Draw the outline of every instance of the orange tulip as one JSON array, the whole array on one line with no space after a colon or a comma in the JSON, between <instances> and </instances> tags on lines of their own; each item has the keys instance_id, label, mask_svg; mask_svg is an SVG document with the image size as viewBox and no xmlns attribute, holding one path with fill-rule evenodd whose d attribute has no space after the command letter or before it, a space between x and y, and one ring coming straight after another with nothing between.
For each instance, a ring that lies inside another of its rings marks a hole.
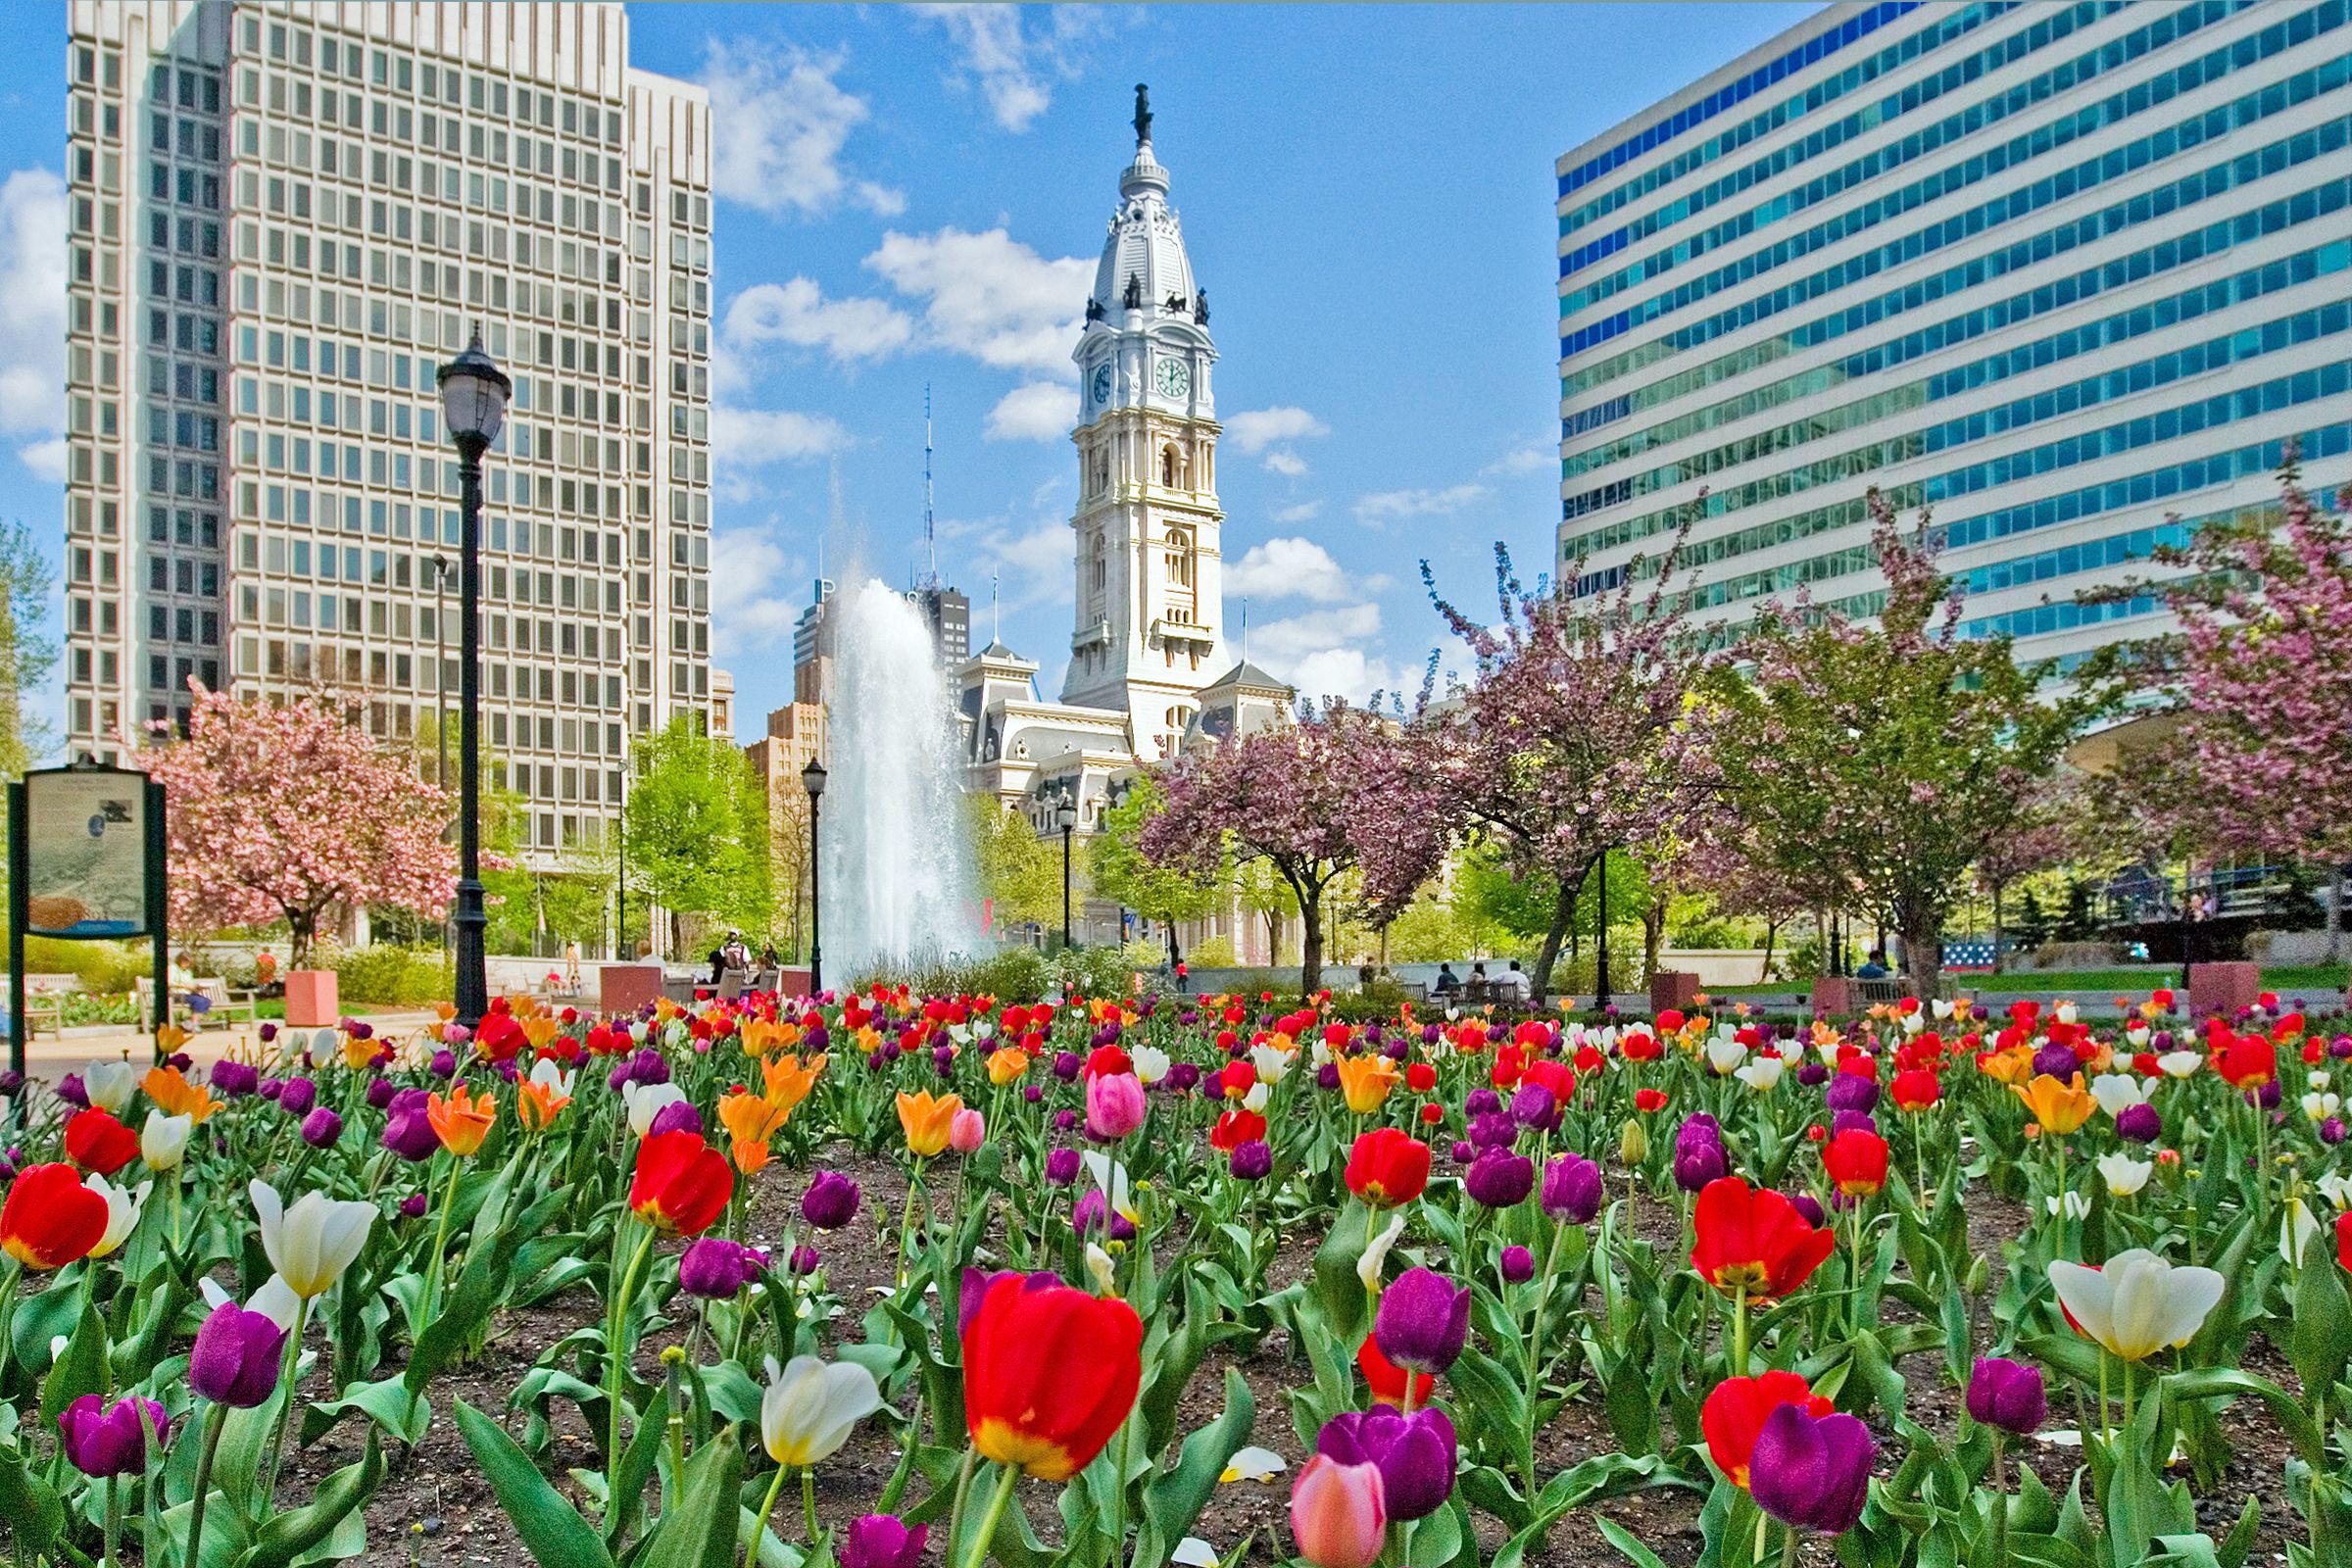
<instances>
[{"instance_id":1,"label":"orange tulip","mask_svg":"<svg viewBox=\"0 0 2352 1568\"><path fill-rule=\"evenodd\" d=\"M2035 1122L2046 1132L2062 1136L2075 1132L2086 1122L2096 1108L2096 1102L2084 1087L2082 1075L2077 1073L2065 1084L2049 1074L2036 1075L2029 1085L2012 1085L2012 1091L2030 1108Z\"/></svg>"},{"instance_id":2,"label":"orange tulip","mask_svg":"<svg viewBox=\"0 0 2352 1568\"><path fill-rule=\"evenodd\" d=\"M953 1094L935 1097L927 1092L912 1094L902 1092L897 1095L897 1107L909 1151L919 1158L935 1157L948 1147L954 1115L964 1106L960 1096Z\"/></svg>"},{"instance_id":3,"label":"orange tulip","mask_svg":"<svg viewBox=\"0 0 2352 1568\"><path fill-rule=\"evenodd\" d=\"M1031 1056L1016 1048L999 1048L986 1058L986 1065L991 1082L998 1087L1003 1087L1020 1078L1031 1064Z\"/></svg>"},{"instance_id":4,"label":"orange tulip","mask_svg":"<svg viewBox=\"0 0 2352 1568\"><path fill-rule=\"evenodd\" d=\"M517 1117L526 1129L536 1131L546 1128L562 1110L570 1103L571 1097L561 1092L557 1085L530 1078L523 1078L517 1082Z\"/></svg>"},{"instance_id":5,"label":"orange tulip","mask_svg":"<svg viewBox=\"0 0 2352 1568\"><path fill-rule=\"evenodd\" d=\"M464 1084L457 1084L446 1099L437 1093L427 1097L427 1119L444 1148L458 1157L468 1157L479 1150L496 1118L496 1104L488 1091L472 1096Z\"/></svg>"},{"instance_id":6,"label":"orange tulip","mask_svg":"<svg viewBox=\"0 0 2352 1568\"><path fill-rule=\"evenodd\" d=\"M168 1115L188 1115L199 1126L220 1106L213 1098L208 1087L190 1084L177 1067L160 1066L149 1070L142 1080L142 1088L152 1102Z\"/></svg>"},{"instance_id":7,"label":"orange tulip","mask_svg":"<svg viewBox=\"0 0 2352 1568\"><path fill-rule=\"evenodd\" d=\"M1378 1109L1399 1077L1396 1064L1384 1054L1367 1054L1338 1058L1336 1064L1346 1102L1350 1111L1360 1115Z\"/></svg>"},{"instance_id":8,"label":"orange tulip","mask_svg":"<svg viewBox=\"0 0 2352 1568\"><path fill-rule=\"evenodd\" d=\"M1984 1053L1977 1059L1980 1070L2012 1087L2023 1085L2033 1076L2033 1052L2022 1045L2004 1050Z\"/></svg>"},{"instance_id":9,"label":"orange tulip","mask_svg":"<svg viewBox=\"0 0 2352 1568\"><path fill-rule=\"evenodd\" d=\"M812 1057L805 1064L797 1055L786 1054L761 1063L765 1099L778 1112L776 1124L779 1128L788 1121L793 1110L811 1091L827 1059L821 1054Z\"/></svg>"},{"instance_id":10,"label":"orange tulip","mask_svg":"<svg viewBox=\"0 0 2352 1568\"><path fill-rule=\"evenodd\" d=\"M787 1112L762 1096L740 1092L721 1097L717 1116L731 1137L730 1154L737 1169L749 1176L768 1163L770 1140L787 1120Z\"/></svg>"}]
</instances>

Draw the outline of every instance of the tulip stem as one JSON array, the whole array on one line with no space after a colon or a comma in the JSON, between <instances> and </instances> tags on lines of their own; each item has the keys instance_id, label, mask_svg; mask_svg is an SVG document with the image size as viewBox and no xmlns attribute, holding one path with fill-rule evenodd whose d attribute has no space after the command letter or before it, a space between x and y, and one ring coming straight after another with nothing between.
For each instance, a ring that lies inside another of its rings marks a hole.
<instances>
[{"instance_id":1,"label":"tulip stem","mask_svg":"<svg viewBox=\"0 0 2352 1568\"><path fill-rule=\"evenodd\" d=\"M1738 1378L1747 1377L1748 1349L1747 1290L1743 1281L1736 1287L1733 1331L1731 1376Z\"/></svg>"},{"instance_id":2,"label":"tulip stem","mask_svg":"<svg viewBox=\"0 0 2352 1568\"><path fill-rule=\"evenodd\" d=\"M1991 1464L1992 1499L1992 1550L1989 1560L1997 1565L2009 1562L2007 1545L2008 1524L2008 1502L2005 1472L2004 1444L2005 1433L1996 1427L1992 1434Z\"/></svg>"},{"instance_id":3,"label":"tulip stem","mask_svg":"<svg viewBox=\"0 0 2352 1568\"><path fill-rule=\"evenodd\" d=\"M122 1513L119 1490L120 1474L110 1474L107 1479L104 1529L104 1550L103 1561L107 1568L116 1568L119 1561L118 1550L122 1520Z\"/></svg>"},{"instance_id":4,"label":"tulip stem","mask_svg":"<svg viewBox=\"0 0 2352 1568\"><path fill-rule=\"evenodd\" d=\"M964 1561L963 1568L982 1568L987 1561L995 1534L1009 1501L1019 1473L1015 1467L1008 1463L1000 1465L1000 1479L972 1545Z\"/></svg>"},{"instance_id":5,"label":"tulip stem","mask_svg":"<svg viewBox=\"0 0 2352 1568\"><path fill-rule=\"evenodd\" d=\"M757 1568L770 1517L787 1472L785 1467L779 1466L764 1496L746 1556L747 1568Z\"/></svg>"},{"instance_id":6,"label":"tulip stem","mask_svg":"<svg viewBox=\"0 0 2352 1568\"><path fill-rule=\"evenodd\" d=\"M1799 1538L1797 1528L1792 1524L1785 1526L1785 1541L1781 1558L1782 1568L1793 1568L1797 1561Z\"/></svg>"},{"instance_id":7,"label":"tulip stem","mask_svg":"<svg viewBox=\"0 0 2352 1568\"><path fill-rule=\"evenodd\" d=\"M191 1500L187 1540L186 1568L199 1568L202 1538L213 1468L228 1406L216 1401L208 1412Z\"/></svg>"},{"instance_id":8,"label":"tulip stem","mask_svg":"<svg viewBox=\"0 0 2352 1568\"><path fill-rule=\"evenodd\" d=\"M272 1507L287 1423L299 1393L296 1386L302 1337L306 1329L312 1301L308 1297L298 1298L296 1321L288 1335L279 1383L286 1393L272 1427L272 1441L264 1460L263 1485L258 1496L264 1519Z\"/></svg>"},{"instance_id":9,"label":"tulip stem","mask_svg":"<svg viewBox=\"0 0 2352 1568\"><path fill-rule=\"evenodd\" d=\"M433 1252L428 1265L422 1311L418 1319L417 1338L430 1326L435 1314L440 1284L444 1271L444 1257L454 1205L454 1198L462 1162L455 1153L450 1152L450 1176L444 1191Z\"/></svg>"},{"instance_id":10,"label":"tulip stem","mask_svg":"<svg viewBox=\"0 0 2352 1568\"><path fill-rule=\"evenodd\" d=\"M623 1393L627 1357L622 1344L628 1305L643 1266L652 1249L656 1233L649 1227L625 1269L618 1276L608 1310L608 1329L606 1348L606 1387L609 1408L608 1475L612 1478L608 1500L608 1515L613 1515L620 1503L617 1492L621 1446ZM615 1261L622 1244L619 1232L614 1238Z\"/></svg>"},{"instance_id":11,"label":"tulip stem","mask_svg":"<svg viewBox=\"0 0 2352 1568\"><path fill-rule=\"evenodd\" d=\"M804 1466L801 1472L806 1537L812 1550L818 1534L818 1525L815 1503L815 1488L812 1468Z\"/></svg>"},{"instance_id":12,"label":"tulip stem","mask_svg":"<svg viewBox=\"0 0 2352 1568\"><path fill-rule=\"evenodd\" d=\"M909 1176L902 1216L899 1239L899 1261L896 1284L903 1291L907 1283L907 1251L912 1229L916 1196L919 1190L924 1161L919 1155ZM927 1236L929 1212L926 1204L925 1215Z\"/></svg>"}]
</instances>

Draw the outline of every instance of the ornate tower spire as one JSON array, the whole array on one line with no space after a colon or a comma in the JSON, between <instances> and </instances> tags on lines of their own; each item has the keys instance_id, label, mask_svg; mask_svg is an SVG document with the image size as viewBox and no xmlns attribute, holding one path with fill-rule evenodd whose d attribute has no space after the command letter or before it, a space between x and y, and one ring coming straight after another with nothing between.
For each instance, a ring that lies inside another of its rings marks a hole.
<instances>
[{"instance_id":1,"label":"ornate tower spire","mask_svg":"<svg viewBox=\"0 0 2352 1568\"><path fill-rule=\"evenodd\" d=\"M1138 83L1135 88L1136 96L1135 118L1132 122L1135 129L1138 148L1149 147L1151 140L1151 129L1153 118L1150 108L1147 83Z\"/></svg>"}]
</instances>

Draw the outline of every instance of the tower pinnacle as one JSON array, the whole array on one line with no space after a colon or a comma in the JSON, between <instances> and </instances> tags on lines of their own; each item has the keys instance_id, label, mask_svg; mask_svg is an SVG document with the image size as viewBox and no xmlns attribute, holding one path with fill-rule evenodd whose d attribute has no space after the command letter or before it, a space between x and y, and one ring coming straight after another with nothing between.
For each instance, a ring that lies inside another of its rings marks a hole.
<instances>
[{"instance_id":1,"label":"tower pinnacle","mask_svg":"<svg viewBox=\"0 0 2352 1568\"><path fill-rule=\"evenodd\" d=\"M1151 140L1151 129L1153 118L1149 104L1148 85L1139 82L1136 86L1136 106L1133 123L1139 147L1149 146Z\"/></svg>"}]
</instances>

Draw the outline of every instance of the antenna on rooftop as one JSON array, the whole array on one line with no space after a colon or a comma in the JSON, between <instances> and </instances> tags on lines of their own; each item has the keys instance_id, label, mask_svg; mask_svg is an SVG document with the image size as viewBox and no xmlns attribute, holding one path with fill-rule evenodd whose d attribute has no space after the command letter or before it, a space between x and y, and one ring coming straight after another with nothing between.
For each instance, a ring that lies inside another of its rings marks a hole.
<instances>
[{"instance_id":1,"label":"antenna on rooftop","mask_svg":"<svg viewBox=\"0 0 2352 1568\"><path fill-rule=\"evenodd\" d=\"M930 382L925 384L925 424L923 519L926 556L926 571L922 586L935 591L940 585L937 564L933 478L932 468L933 449L932 398Z\"/></svg>"}]
</instances>

